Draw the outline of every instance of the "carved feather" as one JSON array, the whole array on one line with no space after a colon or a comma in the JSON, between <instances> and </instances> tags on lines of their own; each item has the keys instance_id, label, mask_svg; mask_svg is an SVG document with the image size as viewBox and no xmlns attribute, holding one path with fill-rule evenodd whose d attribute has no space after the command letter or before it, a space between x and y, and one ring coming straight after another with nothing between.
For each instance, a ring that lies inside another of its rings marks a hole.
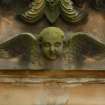
<instances>
[{"instance_id":1,"label":"carved feather","mask_svg":"<svg viewBox=\"0 0 105 105\"><path fill-rule=\"evenodd\" d=\"M73 48L79 49L78 50L82 55L89 56L94 56L98 54L105 53L105 45L102 43L98 41L93 38L90 37L88 33L76 33L76 37L75 35L70 41L70 44L72 47Z\"/></svg>"},{"instance_id":2,"label":"carved feather","mask_svg":"<svg viewBox=\"0 0 105 105\"><path fill-rule=\"evenodd\" d=\"M82 11L78 9L74 8L73 3L71 0L61 0L60 3L61 1L60 5L62 14L61 12L61 14L63 18L67 21L71 23L75 23L80 21L84 19L87 15L87 14Z\"/></svg>"},{"instance_id":3,"label":"carved feather","mask_svg":"<svg viewBox=\"0 0 105 105\"><path fill-rule=\"evenodd\" d=\"M83 65L86 58L92 58L97 60L101 60L101 59L105 58L105 45L102 43L89 36L89 35L88 33L84 33L80 32L78 33L74 33L74 37L70 38L69 41L69 53L71 53L76 66L79 67L81 67Z\"/></svg>"},{"instance_id":4,"label":"carved feather","mask_svg":"<svg viewBox=\"0 0 105 105\"><path fill-rule=\"evenodd\" d=\"M19 33L21 34L17 34L17 35L12 37L8 39L3 41L3 42L0 43L0 58L4 58L3 57L5 58L6 53L4 52L7 52L10 58L11 57L17 57L21 55L23 58L23 55L25 59L25 57L29 59L29 56L32 54L30 54L32 50L35 50L36 46L36 40L35 36L29 33Z\"/></svg>"},{"instance_id":5,"label":"carved feather","mask_svg":"<svg viewBox=\"0 0 105 105\"><path fill-rule=\"evenodd\" d=\"M32 5L31 3L31 8L29 8L26 12L21 15L21 19L22 19L27 22L29 23L33 23L37 21L42 17L44 12L45 2L44 0L33 0Z\"/></svg>"}]
</instances>

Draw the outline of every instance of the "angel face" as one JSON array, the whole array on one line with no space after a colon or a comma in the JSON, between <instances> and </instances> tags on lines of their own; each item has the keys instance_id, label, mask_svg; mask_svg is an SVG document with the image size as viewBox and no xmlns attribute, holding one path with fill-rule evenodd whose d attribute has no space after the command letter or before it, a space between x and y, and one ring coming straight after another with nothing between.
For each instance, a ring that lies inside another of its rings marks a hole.
<instances>
[{"instance_id":1,"label":"angel face","mask_svg":"<svg viewBox=\"0 0 105 105\"><path fill-rule=\"evenodd\" d=\"M53 38L48 39L50 38L46 39L43 39L43 43L42 50L45 56L46 57L51 60L55 60L58 56L59 58L59 54L60 56L63 50L63 45L62 41L60 37L57 39L55 38L57 37L53 37Z\"/></svg>"},{"instance_id":2,"label":"angel face","mask_svg":"<svg viewBox=\"0 0 105 105\"><path fill-rule=\"evenodd\" d=\"M60 29L53 27L49 27L51 28L47 28L42 31L41 36L41 49L43 53L43 54L47 59L54 60L61 56L63 51L63 46L64 38L64 34Z\"/></svg>"}]
</instances>

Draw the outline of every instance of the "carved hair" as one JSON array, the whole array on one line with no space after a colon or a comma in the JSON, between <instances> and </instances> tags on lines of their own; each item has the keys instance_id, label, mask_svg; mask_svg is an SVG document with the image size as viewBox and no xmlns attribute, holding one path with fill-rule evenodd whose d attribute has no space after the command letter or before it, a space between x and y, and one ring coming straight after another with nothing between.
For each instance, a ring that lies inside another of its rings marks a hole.
<instances>
[{"instance_id":1,"label":"carved hair","mask_svg":"<svg viewBox=\"0 0 105 105\"><path fill-rule=\"evenodd\" d=\"M64 33L60 28L54 27L50 27L43 29L40 33L38 39L40 42L42 41L44 37L51 36L58 36L62 37L63 41L65 38Z\"/></svg>"}]
</instances>

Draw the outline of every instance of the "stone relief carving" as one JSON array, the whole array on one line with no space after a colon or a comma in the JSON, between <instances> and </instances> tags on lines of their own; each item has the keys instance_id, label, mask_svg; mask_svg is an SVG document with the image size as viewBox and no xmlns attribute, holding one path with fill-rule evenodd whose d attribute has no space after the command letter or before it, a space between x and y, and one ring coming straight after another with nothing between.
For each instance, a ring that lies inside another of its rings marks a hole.
<instances>
[{"instance_id":1,"label":"stone relief carving","mask_svg":"<svg viewBox=\"0 0 105 105\"><path fill-rule=\"evenodd\" d=\"M98 60L103 59L105 55L105 45L97 41L93 38L89 37L89 35L90 34L81 32L73 33L69 33L67 36L64 32L64 31L59 28L55 27L48 27L44 29L37 35L35 35L28 33L22 33L18 34L15 36L5 40L6 41L1 42L0 47L0 58L7 61L18 64L18 67L16 68L27 68L39 70L44 69L60 69L64 70L69 69L73 69L77 68L82 67L87 58L91 58L97 61ZM1 67L2 67L1 63L0 66ZM9 64L9 66L11 65L13 64Z\"/></svg>"},{"instance_id":2,"label":"stone relief carving","mask_svg":"<svg viewBox=\"0 0 105 105\"><path fill-rule=\"evenodd\" d=\"M33 0L31 4L31 5L32 6L18 17L26 22L30 23L34 23L41 19L44 15L46 16L49 22L53 24L53 22L54 24L60 15L61 15L64 20L70 23L75 23L79 22L83 20L87 17L87 13L86 13L78 8L76 8L71 0Z\"/></svg>"}]
</instances>

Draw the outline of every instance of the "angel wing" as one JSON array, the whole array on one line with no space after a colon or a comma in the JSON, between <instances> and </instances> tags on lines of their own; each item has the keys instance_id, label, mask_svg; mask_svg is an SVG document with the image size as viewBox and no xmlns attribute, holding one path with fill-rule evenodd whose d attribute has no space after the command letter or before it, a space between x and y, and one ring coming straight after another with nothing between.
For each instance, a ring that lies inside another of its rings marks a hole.
<instances>
[{"instance_id":1,"label":"angel wing","mask_svg":"<svg viewBox=\"0 0 105 105\"><path fill-rule=\"evenodd\" d=\"M78 9L73 6L73 2L70 0L60 0L61 4L60 2L61 11L62 13L61 14L65 21L66 19L67 22L74 23L78 22L86 18L87 16L88 15L84 12Z\"/></svg>"},{"instance_id":2,"label":"angel wing","mask_svg":"<svg viewBox=\"0 0 105 105\"><path fill-rule=\"evenodd\" d=\"M82 65L85 59L89 57L90 58L97 58L97 57L102 59L103 55L105 58L105 45L102 43L96 40L91 37L90 38L88 33L83 33L79 32L81 33L77 33L73 36L75 37L72 37L69 41L69 47L71 51L72 49L72 53L75 61L78 65Z\"/></svg>"},{"instance_id":3,"label":"angel wing","mask_svg":"<svg viewBox=\"0 0 105 105\"><path fill-rule=\"evenodd\" d=\"M1 42L0 45L0 58L6 58L4 57L9 58L21 56L21 59L28 60L30 59L30 55L31 55L33 49L35 52L36 44L36 40L35 36L29 33L20 33L22 34L17 34L17 35L10 38Z\"/></svg>"},{"instance_id":4,"label":"angel wing","mask_svg":"<svg viewBox=\"0 0 105 105\"><path fill-rule=\"evenodd\" d=\"M32 4L31 2L31 7L26 11L22 14L20 15L20 19L24 20L24 21L29 23L33 23L37 21L42 17L44 13L45 1L46 0L33 0Z\"/></svg>"}]
</instances>

